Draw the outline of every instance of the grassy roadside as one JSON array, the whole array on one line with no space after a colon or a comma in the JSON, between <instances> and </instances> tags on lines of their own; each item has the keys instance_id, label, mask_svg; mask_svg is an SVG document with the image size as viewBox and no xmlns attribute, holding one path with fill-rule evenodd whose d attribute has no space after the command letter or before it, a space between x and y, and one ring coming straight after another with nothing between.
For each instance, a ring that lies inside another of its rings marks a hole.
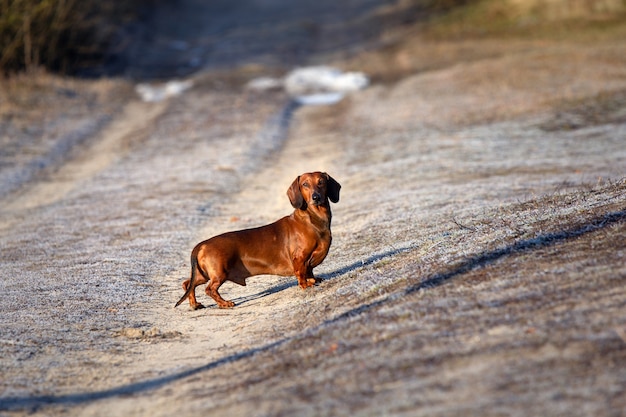
<instances>
[{"instance_id":1,"label":"grassy roadside","mask_svg":"<svg viewBox=\"0 0 626 417\"><path fill-rule=\"evenodd\" d=\"M7 0L0 2L0 73L12 73L24 70L29 71L42 67L54 72L71 74L86 66L96 65L106 57L112 47L123 44L124 26L136 19L150 7L156 4L158 0L144 0L132 2L115 1L109 2L65 0L38 1L32 0L14 1Z\"/></svg>"},{"instance_id":2,"label":"grassy roadside","mask_svg":"<svg viewBox=\"0 0 626 417\"><path fill-rule=\"evenodd\" d=\"M595 1L585 0L507 0L503 1L479 0L455 8L445 15L439 16L427 22L425 29L427 35L435 39L459 39L493 37L503 38L512 37L539 38L570 39L583 38L592 39L616 32L624 33L624 24L626 17L626 4L620 0Z\"/></svg>"},{"instance_id":3,"label":"grassy roadside","mask_svg":"<svg viewBox=\"0 0 626 417\"><path fill-rule=\"evenodd\" d=\"M603 2L558 0L554 1L538 0L508 0L502 1L486 0L441 2L439 8L433 9L431 3L417 0L409 0L385 9L384 14L404 14L415 17L404 24L391 26L386 29L378 47L352 57L344 62L345 67L365 70L375 82L392 83L414 73L437 70L453 65L461 61L473 61L500 56L506 52L502 46L506 42L508 53L515 53L546 43L579 42L589 43L608 42L622 42L626 37L626 3L620 0Z\"/></svg>"}]
</instances>

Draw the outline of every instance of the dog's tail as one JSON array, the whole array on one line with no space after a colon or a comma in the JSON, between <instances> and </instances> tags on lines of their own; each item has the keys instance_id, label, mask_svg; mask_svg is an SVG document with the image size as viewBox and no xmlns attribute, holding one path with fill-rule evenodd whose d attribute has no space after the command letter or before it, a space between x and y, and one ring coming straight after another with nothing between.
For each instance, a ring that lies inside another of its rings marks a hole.
<instances>
[{"instance_id":1,"label":"dog's tail","mask_svg":"<svg viewBox=\"0 0 626 417\"><path fill-rule=\"evenodd\" d=\"M194 249L191 256L191 275L189 284L185 293L175 305L174 307L179 306L184 300L188 298L191 292L194 288L196 280L196 272L198 268L198 264L197 255L196 251Z\"/></svg>"}]
</instances>

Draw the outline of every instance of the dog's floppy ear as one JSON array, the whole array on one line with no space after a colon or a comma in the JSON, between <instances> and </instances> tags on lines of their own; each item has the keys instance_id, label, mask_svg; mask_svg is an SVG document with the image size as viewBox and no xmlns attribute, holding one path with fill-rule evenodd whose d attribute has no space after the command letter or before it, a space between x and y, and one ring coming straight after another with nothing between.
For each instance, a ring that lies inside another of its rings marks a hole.
<instances>
[{"instance_id":1,"label":"dog's floppy ear","mask_svg":"<svg viewBox=\"0 0 626 417\"><path fill-rule=\"evenodd\" d=\"M304 203L305 205L304 199L300 190L299 181L299 175L293 182L287 191L287 194L291 204L295 209L303 209Z\"/></svg>"},{"instance_id":2,"label":"dog's floppy ear","mask_svg":"<svg viewBox=\"0 0 626 417\"><path fill-rule=\"evenodd\" d=\"M336 203L339 201L339 197L341 186L335 179L331 177L326 173L324 173L327 178L327 195L331 202Z\"/></svg>"}]
</instances>

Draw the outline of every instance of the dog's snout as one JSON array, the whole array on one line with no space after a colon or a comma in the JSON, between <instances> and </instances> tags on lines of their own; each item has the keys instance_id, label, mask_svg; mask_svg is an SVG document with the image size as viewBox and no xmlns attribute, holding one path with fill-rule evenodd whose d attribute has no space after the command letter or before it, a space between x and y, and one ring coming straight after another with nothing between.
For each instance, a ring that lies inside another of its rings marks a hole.
<instances>
[{"instance_id":1,"label":"dog's snout","mask_svg":"<svg viewBox=\"0 0 626 417\"><path fill-rule=\"evenodd\" d=\"M312 194L312 198L314 202L318 202L321 201L321 194L319 192L315 192Z\"/></svg>"}]
</instances>

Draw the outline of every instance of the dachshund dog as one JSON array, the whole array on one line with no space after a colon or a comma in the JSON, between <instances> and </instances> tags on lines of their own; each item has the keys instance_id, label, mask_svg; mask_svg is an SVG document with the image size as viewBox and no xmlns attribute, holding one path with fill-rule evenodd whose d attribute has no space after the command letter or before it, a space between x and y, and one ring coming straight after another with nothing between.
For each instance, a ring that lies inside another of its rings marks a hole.
<instances>
[{"instance_id":1,"label":"dachshund dog","mask_svg":"<svg viewBox=\"0 0 626 417\"><path fill-rule=\"evenodd\" d=\"M282 218L271 224L255 228L221 234L196 245L191 254L191 277L183 282L182 287L185 292L175 306L180 305L187 297L193 310L205 307L196 301L195 290L197 286L208 283L205 293L213 298L220 308L232 308L236 303L222 299L218 291L221 285L227 280L245 286L247 277L265 274L285 276L295 275L301 288L306 289L317 282L312 270L325 259L331 244L331 212L329 200L336 204L339 200L340 184L326 173L314 172L301 175L293 181L287 192L290 201L295 210L291 215Z\"/></svg>"}]
</instances>

